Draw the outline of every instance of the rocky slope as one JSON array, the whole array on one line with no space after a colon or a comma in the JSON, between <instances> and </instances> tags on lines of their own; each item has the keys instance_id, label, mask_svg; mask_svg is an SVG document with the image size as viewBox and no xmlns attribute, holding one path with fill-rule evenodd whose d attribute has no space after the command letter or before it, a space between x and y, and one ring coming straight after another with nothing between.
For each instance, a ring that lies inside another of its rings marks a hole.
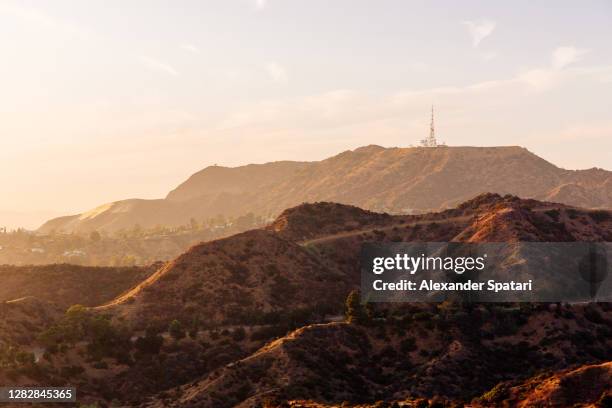
<instances>
[{"instance_id":1,"label":"rocky slope","mask_svg":"<svg viewBox=\"0 0 612 408\"><path fill-rule=\"evenodd\" d=\"M122 228L132 228L136 223L146 228L162 225L174 226L188 223L191 218L199 220L219 215L238 216L251 212L261 216L278 215L284 209L304 202L329 201L358 206L365 209L398 213L422 212L450 208L483 192L510 194L589 208L612 208L612 175L608 170L596 169L574 171L559 168L521 147L384 148L379 146L369 146L342 153L318 162L279 162L230 168L213 166L196 173L161 200L127 200L106 204L83 214L53 219L43 225L39 231L84 231L99 230L116 231Z\"/></svg>"}]
</instances>

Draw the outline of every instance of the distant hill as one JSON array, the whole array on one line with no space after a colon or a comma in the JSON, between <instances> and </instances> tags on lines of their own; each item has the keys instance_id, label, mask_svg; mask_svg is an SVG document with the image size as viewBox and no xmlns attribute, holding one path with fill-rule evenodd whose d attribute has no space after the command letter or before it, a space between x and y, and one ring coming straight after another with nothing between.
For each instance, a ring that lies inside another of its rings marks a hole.
<instances>
[{"instance_id":1,"label":"distant hill","mask_svg":"<svg viewBox=\"0 0 612 408\"><path fill-rule=\"evenodd\" d=\"M188 224L191 218L201 220L222 215L227 217L244 215L250 212L264 216L275 216L285 209L305 202L330 201L357 206L364 209L398 213L424 212L450 208L483 192L509 194L589 208L612 208L612 172L600 169L576 170L561 169L521 147L451 147L429 148L385 148L378 146L366 146L316 162L278 162L229 168L212 166L198 172L168 194L165 199L151 200L130 199L106 204L85 213L52 219L39 228L39 232L105 230L110 232L130 228L137 224L146 229L161 225L173 226Z\"/></svg>"},{"instance_id":2,"label":"distant hill","mask_svg":"<svg viewBox=\"0 0 612 408\"><path fill-rule=\"evenodd\" d=\"M166 199L173 201L187 201L198 198L209 198L221 194L234 194L257 193L263 188L287 180L296 172L310 167L312 163L304 162L280 161L263 164L251 164L234 168L215 166L208 167L194 174L167 195Z\"/></svg>"}]
</instances>

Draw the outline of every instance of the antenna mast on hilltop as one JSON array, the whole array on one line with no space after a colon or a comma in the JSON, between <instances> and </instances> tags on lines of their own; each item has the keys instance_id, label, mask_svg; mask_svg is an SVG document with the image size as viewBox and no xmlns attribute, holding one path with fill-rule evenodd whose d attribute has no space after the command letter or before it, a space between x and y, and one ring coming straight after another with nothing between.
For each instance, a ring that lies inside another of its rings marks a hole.
<instances>
[{"instance_id":1,"label":"antenna mast on hilltop","mask_svg":"<svg viewBox=\"0 0 612 408\"><path fill-rule=\"evenodd\" d=\"M432 104L431 110L431 114L430 131L429 136L425 139L421 139L420 143L422 147L434 147L445 146L444 143L440 143L439 145L435 137L434 114L434 107Z\"/></svg>"},{"instance_id":2,"label":"antenna mast on hilltop","mask_svg":"<svg viewBox=\"0 0 612 408\"><path fill-rule=\"evenodd\" d=\"M435 138L434 118L434 107L432 104L431 110L431 114L430 131L429 140L428 140L431 147L433 147L437 146L437 142Z\"/></svg>"}]
</instances>

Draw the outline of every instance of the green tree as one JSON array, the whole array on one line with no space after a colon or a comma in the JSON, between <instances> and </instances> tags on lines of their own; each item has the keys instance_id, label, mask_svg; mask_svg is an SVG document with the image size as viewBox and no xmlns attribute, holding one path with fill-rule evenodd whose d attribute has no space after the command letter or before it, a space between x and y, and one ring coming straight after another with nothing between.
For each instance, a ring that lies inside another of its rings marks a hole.
<instances>
[{"instance_id":1,"label":"green tree","mask_svg":"<svg viewBox=\"0 0 612 408\"><path fill-rule=\"evenodd\" d=\"M348 294L345 304L345 311L347 322L362 325L366 324L368 321L368 315L364 306L361 302L360 297L360 292L357 290L353 290Z\"/></svg>"}]
</instances>

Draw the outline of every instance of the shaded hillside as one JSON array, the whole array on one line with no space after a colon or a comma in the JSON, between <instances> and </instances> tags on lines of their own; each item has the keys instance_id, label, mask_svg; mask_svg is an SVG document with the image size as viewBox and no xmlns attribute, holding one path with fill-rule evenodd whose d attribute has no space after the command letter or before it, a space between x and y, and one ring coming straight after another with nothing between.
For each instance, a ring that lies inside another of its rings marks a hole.
<instances>
[{"instance_id":1,"label":"shaded hillside","mask_svg":"<svg viewBox=\"0 0 612 408\"><path fill-rule=\"evenodd\" d=\"M55 264L42 266L17 266L0 265L0 302L26 297L31 297L54 303L63 310L74 304L93 306L109 301L148 277L162 264L156 264L145 267L87 267L65 264Z\"/></svg>"},{"instance_id":2,"label":"shaded hillside","mask_svg":"<svg viewBox=\"0 0 612 408\"><path fill-rule=\"evenodd\" d=\"M158 271L145 281L103 308L141 327L147 322L158 321L166 324L175 317L182 321L195 319L211 326L233 323L278 321L285 310L302 310L308 317L342 313L342 301L349 291L360 284L359 260L362 243L369 242L428 241L499 242L539 241L543 242L606 241L612 237L612 217L610 212L578 210L560 205L486 193L453 209L437 213L409 216L392 216L364 211L353 207L330 203L305 204L288 210L267 229L250 231L227 238L197 245ZM516 257L510 265L521 264L520 253L511 252L508 257ZM558 279L551 282L560 285L565 281Z\"/></svg>"},{"instance_id":3,"label":"shaded hillside","mask_svg":"<svg viewBox=\"0 0 612 408\"><path fill-rule=\"evenodd\" d=\"M174 394L179 397L173 401L156 401L148 406L213 407L255 407L267 400L283 401L305 399L327 403L358 402L383 400L400 401L411 398L435 397L442 400L466 402L485 393L500 381L525 379L545 370L559 370L568 365L612 358L612 343L609 325L612 312L594 306L557 308L545 306L531 308L527 306L518 312L493 305L482 305L467 309L442 303L436 307L407 309L367 326L340 323L306 326L268 344L250 356L213 373L196 383L183 386ZM593 379L598 376L603 377L574 397L574 401L588 401L600 397L603 387L612 384L604 365L603 372L593 373ZM540 402L552 401L552 390L547 397L540 395ZM597 313L601 320L592 321L591 313ZM588 384L587 374L581 376L583 384ZM489 393L490 404L498 406Z\"/></svg>"},{"instance_id":4,"label":"shaded hillside","mask_svg":"<svg viewBox=\"0 0 612 408\"><path fill-rule=\"evenodd\" d=\"M30 344L35 340L38 333L50 325L62 315L63 309L52 303L47 301L43 301L31 296L8 301L0 301L0 347L7 344Z\"/></svg>"},{"instance_id":5,"label":"shaded hillside","mask_svg":"<svg viewBox=\"0 0 612 408\"><path fill-rule=\"evenodd\" d=\"M139 326L158 321L166 323L171 320L191 321L195 319L209 326L234 323L277 322L285 311L297 311L302 310L306 313L324 314L340 308L345 294L349 287L346 277L327 266L322 260L295 243L282 239L272 232L261 230L254 230L223 239L201 244L193 247L158 271L144 282L112 303L104 307Z\"/></svg>"},{"instance_id":6,"label":"shaded hillside","mask_svg":"<svg viewBox=\"0 0 612 408\"><path fill-rule=\"evenodd\" d=\"M396 213L424 212L452 207L485 191L553 201L589 208L612 208L612 176L609 171L598 169L574 171L559 168L521 147L451 147L429 148L384 148L377 146L369 146L342 153L318 162L279 162L230 168L213 166L196 173L161 200L125 200L107 204L82 214L50 220L40 228L41 233L53 230L78 231L130 229L136 224L148 228L158 225L180 225L188 223L191 218L199 220L219 215L238 216L251 212L260 216L277 215L285 209L304 202L329 201L353 205L366 209Z\"/></svg>"},{"instance_id":7,"label":"shaded hillside","mask_svg":"<svg viewBox=\"0 0 612 408\"><path fill-rule=\"evenodd\" d=\"M285 239L296 241L311 239L317 236L331 235L343 231L358 230L372 226L383 226L397 221L397 217L393 217L387 214L381 214L361 209L357 207L328 202L305 204L285 210L266 229L276 232Z\"/></svg>"}]
</instances>

